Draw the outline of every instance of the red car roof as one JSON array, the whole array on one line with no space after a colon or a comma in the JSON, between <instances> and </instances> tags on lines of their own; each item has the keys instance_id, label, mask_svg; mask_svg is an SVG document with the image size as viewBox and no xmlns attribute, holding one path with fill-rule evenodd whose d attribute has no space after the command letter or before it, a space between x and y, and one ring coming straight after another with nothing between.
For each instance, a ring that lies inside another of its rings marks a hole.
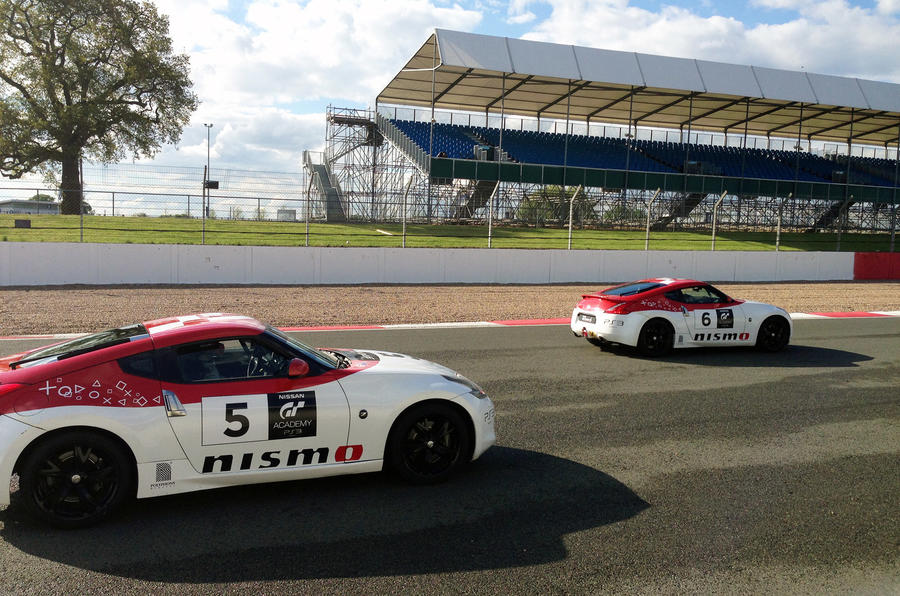
<instances>
[{"instance_id":1,"label":"red car roof","mask_svg":"<svg viewBox=\"0 0 900 596\"><path fill-rule=\"evenodd\" d=\"M200 340L219 337L256 335L264 331L265 325L257 320L247 316L225 313L202 313L147 321L144 325L157 347L161 347L189 341Z\"/></svg>"}]
</instances>

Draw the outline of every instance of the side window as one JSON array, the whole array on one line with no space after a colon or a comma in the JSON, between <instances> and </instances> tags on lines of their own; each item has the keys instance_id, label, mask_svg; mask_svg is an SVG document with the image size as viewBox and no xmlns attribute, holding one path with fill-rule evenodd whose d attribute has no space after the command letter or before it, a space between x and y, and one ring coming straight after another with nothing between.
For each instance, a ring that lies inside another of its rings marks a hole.
<instances>
[{"instance_id":1,"label":"side window","mask_svg":"<svg viewBox=\"0 0 900 596\"><path fill-rule=\"evenodd\" d=\"M240 380L283 376L287 374L289 358L267 346L251 338L230 339L210 341L176 347L167 359L169 363L169 377L174 373L182 382L189 383Z\"/></svg>"},{"instance_id":2,"label":"side window","mask_svg":"<svg viewBox=\"0 0 900 596\"><path fill-rule=\"evenodd\" d=\"M690 304L712 304L726 301L724 294L708 286L692 286L694 287L684 288L680 291L683 297L681 301Z\"/></svg>"},{"instance_id":3,"label":"side window","mask_svg":"<svg viewBox=\"0 0 900 596\"><path fill-rule=\"evenodd\" d=\"M158 379L153 350L118 359L118 363L122 371L127 374L152 379Z\"/></svg>"}]
</instances>

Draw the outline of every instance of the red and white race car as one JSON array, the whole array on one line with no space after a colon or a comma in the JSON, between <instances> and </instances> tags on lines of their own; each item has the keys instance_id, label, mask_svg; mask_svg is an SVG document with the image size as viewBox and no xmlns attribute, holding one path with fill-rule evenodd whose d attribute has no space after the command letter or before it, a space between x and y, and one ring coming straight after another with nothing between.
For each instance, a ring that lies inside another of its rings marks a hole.
<instances>
[{"instance_id":1,"label":"red and white race car","mask_svg":"<svg viewBox=\"0 0 900 596\"><path fill-rule=\"evenodd\" d=\"M203 314L153 321L101 332L0 360L0 506L19 501L30 514L61 527L81 527L100 520L126 500L234 485L388 470L415 484L443 481L465 463L478 457L495 442L493 403L479 386L447 367L409 356L379 351L317 350L247 316Z\"/></svg>"},{"instance_id":2,"label":"red and white race car","mask_svg":"<svg viewBox=\"0 0 900 596\"><path fill-rule=\"evenodd\" d=\"M687 279L653 278L618 285L593 294L585 294L573 310L570 324L573 333L596 345L615 343L635 347L644 355L655 356L666 354L673 348L712 346L755 346L770 352L782 350L789 342L792 332L791 316L781 308L763 303L733 299L708 283Z\"/></svg>"}]
</instances>

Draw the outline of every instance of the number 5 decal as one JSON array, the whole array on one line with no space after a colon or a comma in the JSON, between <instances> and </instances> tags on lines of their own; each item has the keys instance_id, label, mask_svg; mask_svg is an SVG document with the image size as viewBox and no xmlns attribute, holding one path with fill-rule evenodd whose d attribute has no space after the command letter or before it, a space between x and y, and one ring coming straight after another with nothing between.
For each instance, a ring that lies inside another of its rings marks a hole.
<instances>
[{"instance_id":1,"label":"number 5 decal","mask_svg":"<svg viewBox=\"0 0 900 596\"><path fill-rule=\"evenodd\" d=\"M267 394L250 394L248 395L212 396L202 397L202 445L214 445L268 440L268 426L269 416Z\"/></svg>"},{"instance_id":2,"label":"number 5 decal","mask_svg":"<svg viewBox=\"0 0 900 596\"><path fill-rule=\"evenodd\" d=\"M246 410L248 407L246 402L238 402L225 404L225 420L229 425L235 421L240 425L237 429L229 427L223 431L226 436L234 438L243 436L249 430L250 422L246 416L241 414L235 414L234 411L241 409Z\"/></svg>"}]
</instances>

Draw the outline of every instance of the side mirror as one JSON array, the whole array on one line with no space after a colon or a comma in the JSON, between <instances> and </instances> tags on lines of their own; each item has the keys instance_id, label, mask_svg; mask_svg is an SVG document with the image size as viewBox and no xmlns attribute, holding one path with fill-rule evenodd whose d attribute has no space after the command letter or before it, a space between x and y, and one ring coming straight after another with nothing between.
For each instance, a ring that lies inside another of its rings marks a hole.
<instances>
[{"instance_id":1,"label":"side mirror","mask_svg":"<svg viewBox=\"0 0 900 596\"><path fill-rule=\"evenodd\" d=\"M305 360L298 358L294 358L289 362L288 377L303 377L309 374L310 370L309 364Z\"/></svg>"}]
</instances>

